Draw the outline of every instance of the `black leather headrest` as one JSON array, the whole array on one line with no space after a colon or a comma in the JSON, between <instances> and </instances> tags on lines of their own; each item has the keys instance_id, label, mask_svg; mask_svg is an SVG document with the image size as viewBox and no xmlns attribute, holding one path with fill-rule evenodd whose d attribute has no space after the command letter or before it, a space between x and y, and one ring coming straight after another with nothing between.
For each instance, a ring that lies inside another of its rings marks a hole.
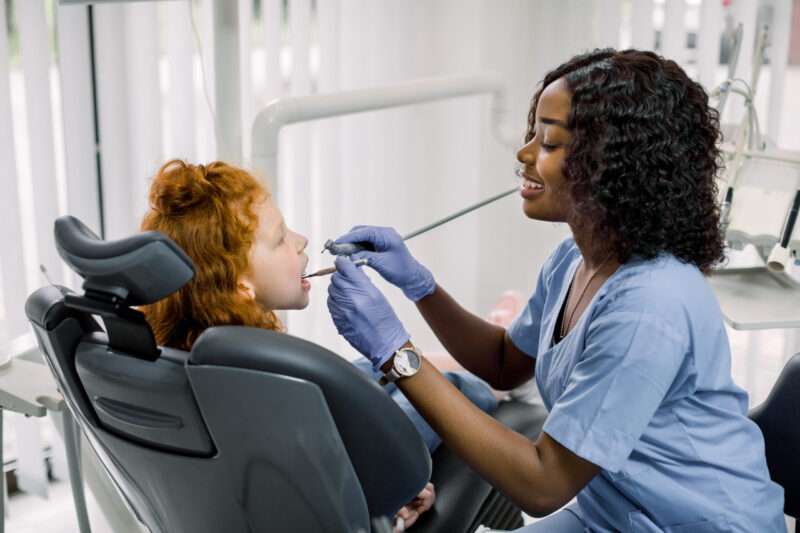
<instances>
[{"instance_id":1,"label":"black leather headrest","mask_svg":"<svg viewBox=\"0 0 800 533\"><path fill-rule=\"evenodd\" d=\"M69 266L85 279L84 289L97 291L116 295L130 305L143 305L158 301L178 290L194 276L195 270L192 260L172 241L165 235L156 231L147 231L114 241L103 241L76 217L64 216L56 220L54 229L56 245L60 255Z\"/></svg>"}]
</instances>

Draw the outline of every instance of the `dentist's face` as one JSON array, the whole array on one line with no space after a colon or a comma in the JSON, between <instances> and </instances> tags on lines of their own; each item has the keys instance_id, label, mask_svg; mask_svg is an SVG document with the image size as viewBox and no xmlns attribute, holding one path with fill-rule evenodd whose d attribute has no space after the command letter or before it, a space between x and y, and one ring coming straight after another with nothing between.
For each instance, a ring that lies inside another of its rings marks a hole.
<instances>
[{"instance_id":1,"label":"dentist's face","mask_svg":"<svg viewBox=\"0 0 800 533\"><path fill-rule=\"evenodd\" d=\"M272 200L269 199L253 207L259 221L249 253L250 272L242 280L249 297L254 299L264 311L287 309L304 309L309 302L310 283L301 277L308 262L308 258L304 251L308 242L306 237L292 231L286 227L282 214Z\"/></svg>"},{"instance_id":2,"label":"dentist's face","mask_svg":"<svg viewBox=\"0 0 800 533\"><path fill-rule=\"evenodd\" d=\"M564 189L565 178L562 172L562 164L566 155L566 147L573 137L566 125L571 103L571 93L562 77L548 85L540 95L535 115L534 134L531 140L518 151L517 158L522 165L520 172L520 194L523 199L523 211L529 218L546 221L566 222L569 211L569 199Z\"/></svg>"}]
</instances>

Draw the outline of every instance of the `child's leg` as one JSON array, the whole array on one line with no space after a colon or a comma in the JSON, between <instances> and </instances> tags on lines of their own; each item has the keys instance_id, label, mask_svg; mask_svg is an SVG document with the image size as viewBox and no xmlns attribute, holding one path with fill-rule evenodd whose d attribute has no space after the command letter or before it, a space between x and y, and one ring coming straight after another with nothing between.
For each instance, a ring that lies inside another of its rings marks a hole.
<instances>
[{"instance_id":1,"label":"child's leg","mask_svg":"<svg viewBox=\"0 0 800 533\"><path fill-rule=\"evenodd\" d=\"M515 530L513 533L584 533L584 524L578 503L576 502L534 523Z\"/></svg>"},{"instance_id":2,"label":"child's leg","mask_svg":"<svg viewBox=\"0 0 800 533\"><path fill-rule=\"evenodd\" d=\"M489 412L497 406L498 402L491 390L482 380L467 372L444 372L445 377L471 401L484 412ZM438 436L395 385L391 383L384 387L398 406L402 409L414 425L431 453L441 444L441 440ZM377 382L383 374L373 371L370 361L360 358L352 363L368 376Z\"/></svg>"},{"instance_id":3,"label":"child's leg","mask_svg":"<svg viewBox=\"0 0 800 533\"><path fill-rule=\"evenodd\" d=\"M519 314L525 306L526 302L525 296L517 291L510 290L502 294L486 318L487 322L507 328ZM426 360L427 359L442 372L451 371L461 371L465 370L449 353L445 352L425 353ZM496 399L500 400L504 398L509 394L508 391L503 391L491 389ZM535 388L535 384L531 382L531 386ZM513 392L512 397L516 397Z\"/></svg>"}]
</instances>

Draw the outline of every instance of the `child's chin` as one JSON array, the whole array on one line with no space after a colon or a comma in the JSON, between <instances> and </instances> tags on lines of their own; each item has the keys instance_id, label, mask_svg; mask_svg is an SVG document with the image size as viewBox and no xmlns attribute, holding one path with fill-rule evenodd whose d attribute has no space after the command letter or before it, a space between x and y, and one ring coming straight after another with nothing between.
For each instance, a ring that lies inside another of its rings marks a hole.
<instances>
[{"instance_id":1,"label":"child's chin","mask_svg":"<svg viewBox=\"0 0 800 533\"><path fill-rule=\"evenodd\" d=\"M298 299L292 302L286 302L282 305L278 305L275 310L303 310L309 306L310 300L308 294L304 294L300 296L299 295Z\"/></svg>"}]
</instances>

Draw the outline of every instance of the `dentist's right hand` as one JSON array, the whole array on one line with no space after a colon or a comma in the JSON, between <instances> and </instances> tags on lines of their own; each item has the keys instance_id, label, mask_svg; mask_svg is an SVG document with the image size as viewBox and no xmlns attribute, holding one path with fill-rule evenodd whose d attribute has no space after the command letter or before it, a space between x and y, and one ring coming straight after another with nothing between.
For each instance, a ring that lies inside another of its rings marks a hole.
<instances>
[{"instance_id":1,"label":"dentist's right hand","mask_svg":"<svg viewBox=\"0 0 800 533\"><path fill-rule=\"evenodd\" d=\"M393 228L372 226L355 226L346 234L338 238L334 243L339 244L361 242L371 242L376 252L363 251L352 255L351 260L368 259L370 267L375 270L387 281L401 289L406 297L415 302L434 292L436 283L430 271L419 263L411 254L403 241L402 237Z\"/></svg>"}]
</instances>

